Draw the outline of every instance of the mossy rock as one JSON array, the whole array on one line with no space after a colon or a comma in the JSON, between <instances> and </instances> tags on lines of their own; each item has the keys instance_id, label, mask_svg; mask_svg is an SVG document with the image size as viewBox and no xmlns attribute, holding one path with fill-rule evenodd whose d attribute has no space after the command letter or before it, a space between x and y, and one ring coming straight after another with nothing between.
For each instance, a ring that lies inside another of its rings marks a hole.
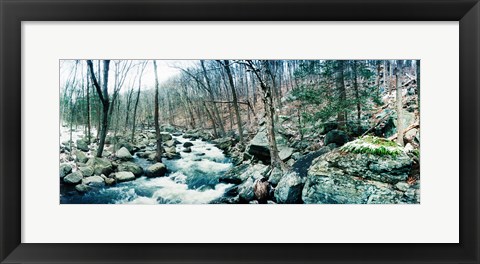
<instances>
[{"instance_id":1,"label":"mossy rock","mask_svg":"<svg viewBox=\"0 0 480 264\"><path fill-rule=\"evenodd\" d=\"M364 136L346 144L340 148L341 151L350 153L365 154L370 154L382 156L388 155L394 157L403 153L404 153L404 149L396 143L392 141L386 139L373 136Z\"/></svg>"}]
</instances>

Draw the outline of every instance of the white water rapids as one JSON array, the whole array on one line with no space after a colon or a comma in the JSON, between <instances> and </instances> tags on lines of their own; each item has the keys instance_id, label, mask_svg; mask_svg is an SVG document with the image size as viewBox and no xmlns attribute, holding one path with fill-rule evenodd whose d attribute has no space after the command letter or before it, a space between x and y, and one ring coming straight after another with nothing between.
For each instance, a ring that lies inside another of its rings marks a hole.
<instances>
[{"instance_id":1,"label":"white water rapids","mask_svg":"<svg viewBox=\"0 0 480 264\"><path fill-rule=\"evenodd\" d=\"M219 183L218 178L233 166L230 160L224 155L222 151L210 143L199 140L192 141L191 153L184 153L183 143L191 140L178 136L173 137L181 143L176 145L177 152L181 154L181 158L172 160L163 159L164 164L167 166L168 171L166 177L148 178L144 176L139 177L132 181L119 183L110 187L106 186L88 192L84 194L79 194L73 189L63 191L60 196L61 203L76 203L114 204L206 204L223 196L226 191L233 185L230 184ZM153 163L144 159L139 158L135 155L132 161L139 165L145 169Z\"/></svg>"}]
</instances>

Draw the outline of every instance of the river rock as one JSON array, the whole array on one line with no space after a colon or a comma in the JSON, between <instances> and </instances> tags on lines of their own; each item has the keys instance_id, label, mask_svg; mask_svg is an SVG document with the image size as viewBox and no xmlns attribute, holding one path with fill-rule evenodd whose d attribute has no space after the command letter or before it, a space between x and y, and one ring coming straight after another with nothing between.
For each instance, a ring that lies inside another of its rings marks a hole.
<instances>
[{"instance_id":1,"label":"river rock","mask_svg":"<svg viewBox=\"0 0 480 264\"><path fill-rule=\"evenodd\" d=\"M89 159L87 163L88 166L92 166L94 169L94 173L95 175L99 175L103 174L108 175L112 172L113 172L113 166L111 162L108 159L104 158L93 157Z\"/></svg>"},{"instance_id":2,"label":"river rock","mask_svg":"<svg viewBox=\"0 0 480 264\"><path fill-rule=\"evenodd\" d=\"M93 175L94 174L94 170L93 167L89 166L81 166L83 167L79 167L79 171L81 172L84 177L88 177Z\"/></svg>"},{"instance_id":3,"label":"river rock","mask_svg":"<svg viewBox=\"0 0 480 264\"><path fill-rule=\"evenodd\" d=\"M135 146L128 142L124 140L118 140L120 141L115 144L115 149L120 150L118 149L125 148L127 149L129 153L133 153L135 148Z\"/></svg>"},{"instance_id":4,"label":"river rock","mask_svg":"<svg viewBox=\"0 0 480 264\"><path fill-rule=\"evenodd\" d=\"M239 184L245 181L251 176L254 180L265 177L268 171L269 166L261 164L256 164L252 166L251 164L242 164L235 167L225 173L224 175L220 176L219 181L227 183Z\"/></svg>"},{"instance_id":5,"label":"river rock","mask_svg":"<svg viewBox=\"0 0 480 264\"><path fill-rule=\"evenodd\" d=\"M154 153L156 152L148 151L144 151L142 152L138 152L136 153L137 157L142 158L148 158L149 155L153 153Z\"/></svg>"},{"instance_id":6,"label":"river rock","mask_svg":"<svg viewBox=\"0 0 480 264\"><path fill-rule=\"evenodd\" d=\"M184 143L183 146L183 147L187 148L193 146L194 144L192 142L188 141Z\"/></svg>"},{"instance_id":7,"label":"river rock","mask_svg":"<svg viewBox=\"0 0 480 264\"><path fill-rule=\"evenodd\" d=\"M144 172L142 168L138 165L132 162L123 162L118 165L118 171L127 171L131 172L137 177L141 176Z\"/></svg>"},{"instance_id":8,"label":"river rock","mask_svg":"<svg viewBox=\"0 0 480 264\"><path fill-rule=\"evenodd\" d=\"M229 137L225 137L223 138L219 138L212 141L215 145L216 146L220 149L224 151L228 151L230 148L231 147L235 144L235 140L233 138Z\"/></svg>"},{"instance_id":9,"label":"river rock","mask_svg":"<svg viewBox=\"0 0 480 264\"><path fill-rule=\"evenodd\" d=\"M113 178L104 178L105 184L108 185L112 185L116 183L115 179Z\"/></svg>"},{"instance_id":10,"label":"river rock","mask_svg":"<svg viewBox=\"0 0 480 264\"><path fill-rule=\"evenodd\" d=\"M89 186L97 187L101 187L105 185L104 179L100 176L96 175L96 176L87 177L82 179L82 184Z\"/></svg>"},{"instance_id":11,"label":"river rock","mask_svg":"<svg viewBox=\"0 0 480 264\"><path fill-rule=\"evenodd\" d=\"M183 152L187 153L191 153L192 151L193 150L189 147L187 147L183 149Z\"/></svg>"},{"instance_id":12,"label":"river rock","mask_svg":"<svg viewBox=\"0 0 480 264\"><path fill-rule=\"evenodd\" d=\"M60 164L59 172L60 174L60 178L62 178L66 176L67 175L72 172L72 167L71 165L66 163L61 163L63 164Z\"/></svg>"},{"instance_id":13,"label":"river rock","mask_svg":"<svg viewBox=\"0 0 480 264\"><path fill-rule=\"evenodd\" d=\"M76 141L76 145L77 149L82 150L80 151L88 152L89 150L88 143L83 140L79 139Z\"/></svg>"},{"instance_id":14,"label":"river rock","mask_svg":"<svg viewBox=\"0 0 480 264\"><path fill-rule=\"evenodd\" d=\"M119 149L116 153L116 157L122 160L131 160L133 158L131 154L130 153L127 148L123 147Z\"/></svg>"},{"instance_id":15,"label":"river rock","mask_svg":"<svg viewBox=\"0 0 480 264\"><path fill-rule=\"evenodd\" d=\"M127 171L122 171L120 172L116 172L114 175L116 180L120 182L126 181L130 181L135 179L135 175L131 172Z\"/></svg>"},{"instance_id":16,"label":"river rock","mask_svg":"<svg viewBox=\"0 0 480 264\"><path fill-rule=\"evenodd\" d=\"M349 141L349 137L348 136L344 131L338 130L332 130L325 135L324 141L324 145L328 145L332 143L334 143L338 146L342 146L343 145Z\"/></svg>"},{"instance_id":17,"label":"river rock","mask_svg":"<svg viewBox=\"0 0 480 264\"><path fill-rule=\"evenodd\" d=\"M297 173L293 172L289 172L282 177L275 189L274 195L277 202L278 203L295 204L302 203L302 192L306 178L300 177Z\"/></svg>"},{"instance_id":18,"label":"river rock","mask_svg":"<svg viewBox=\"0 0 480 264\"><path fill-rule=\"evenodd\" d=\"M255 199L254 190L253 191L254 181L252 177L249 177L247 180L240 185L238 186L238 190L240 202L246 203L244 202L249 202Z\"/></svg>"},{"instance_id":19,"label":"river rock","mask_svg":"<svg viewBox=\"0 0 480 264\"><path fill-rule=\"evenodd\" d=\"M146 169L145 173L147 177L153 177L164 176L167 171L167 170L166 166L162 163L159 163L159 162L152 165Z\"/></svg>"},{"instance_id":20,"label":"river rock","mask_svg":"<svg viewBox=\"0 0 480 264\"><path fill-rule=\"evenodd\" d=\"M67 175L63 178L63 181L68 184L76 184L80 182L82 180L83 176L81 172L80 171L76 171Z\"/></svg>"},{"instance_id":21,"label":"river rock","mask_svg":"<svg viewBox=\"0 0 480 264\"><path fill-rule=\"evenodd\" d=\"M170 133L166 132L160 132L160 134L162 141L163 142L167 141L172 140L172 135Z\"/></svg>"},{"instance_id":22,"label":"river rock","mask_svg":"<svg viewBox=\"0 0 480 264\"><path fill-rule=\"evenodd\" d=\"M86 155L83 151L78 151L78 149L75 153L75 160L81 163L86 163L88 161L88 157Z\"/></svg>"},{"instance_id":23,"label":"river rock","mask_svg":"<svg viewBox=\"0 0 480 264\"><path fill-rule=\"evenodd\" d=\"M174 147L175 145L175 141L173 140L167 140L169 141L165 141L164 144L166 147Z\"/></svg>"},{"instance_id":24,"label":"river rock","mask_svg":"<svg viewBox=\"0 0 480 264\"><path fill-rule=\"evenodd\" d=\"M90 190L91 188L88 186L84 184L77 184L75 187L76 190L81 193L84 193Z\"/></svg>"}]
</instances>

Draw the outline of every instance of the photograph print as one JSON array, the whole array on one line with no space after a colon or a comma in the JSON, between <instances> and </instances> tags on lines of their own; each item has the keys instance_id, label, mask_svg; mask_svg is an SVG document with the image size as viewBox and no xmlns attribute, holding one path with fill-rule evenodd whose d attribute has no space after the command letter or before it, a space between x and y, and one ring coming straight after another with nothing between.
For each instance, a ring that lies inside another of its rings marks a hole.
<instances>
[{"instance_id":1,"label":"photograph print","mask_svg":"<svg viewBox=\"0 0 480 264\"><path fill-rule=\"evenodd\" d=\"M420 60L254 60L223 59L219 60L70 60L59 60L59 86L60 109L59 144L60 204L256 204L276 206L280 204L420 204Z\"/></svg>"}]
</instances>

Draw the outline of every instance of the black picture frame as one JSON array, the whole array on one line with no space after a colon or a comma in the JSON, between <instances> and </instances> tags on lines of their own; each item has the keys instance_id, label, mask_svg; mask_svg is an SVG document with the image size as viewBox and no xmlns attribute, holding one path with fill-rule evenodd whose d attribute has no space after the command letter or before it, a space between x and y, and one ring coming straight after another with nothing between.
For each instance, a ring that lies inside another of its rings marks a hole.
<instances>
[{"instance_id":1,"label":"black picture frame","mask_svg":"<svg viewBox=\"0 0 480 264\"><path fill-rule=\"evenodd\" d=\"M2 263L288 263L480 263L479 232L479 129L480 15L480 5L478 0L279 0L137 0L0 0L1 31L0 110L0 259ZM460 29L460 214L460 243L452 244L31 244L21 243L21 149L22 145L21 102L21 21L147 21L151 20L192 21L227 21L242 20L267 21L459 21Z\"/></svg>"}]
</instances>

